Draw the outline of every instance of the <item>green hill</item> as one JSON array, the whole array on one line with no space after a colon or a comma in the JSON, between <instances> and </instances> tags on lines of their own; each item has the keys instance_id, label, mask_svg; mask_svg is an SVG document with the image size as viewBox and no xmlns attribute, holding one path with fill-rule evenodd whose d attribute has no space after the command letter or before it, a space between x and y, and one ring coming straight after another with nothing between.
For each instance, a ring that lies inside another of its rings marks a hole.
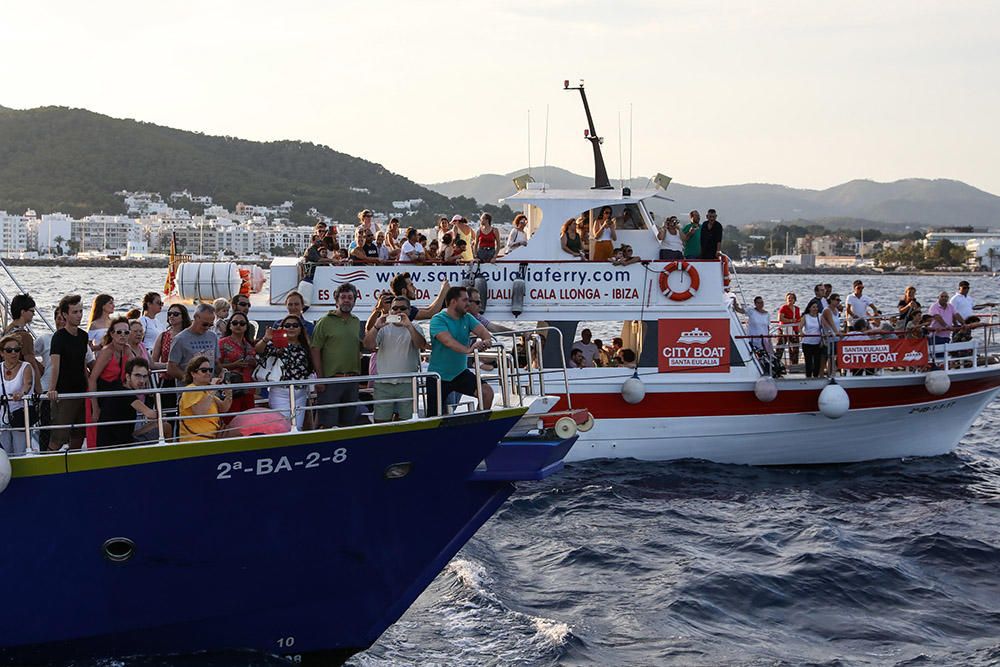
<instances>
[{"instance_id":1,"label":"green hill","mask_svg":"<svg viewBox=\"0 0 1000 667\"><path fill-rule=\"evenodd\" d=\"M112 193L123 189L161 192L164 196L185 188L196 194L213 196L215 202L231 209L238 201L275 206L288 198L294 201L297 218L312 206L340 221L354 220L357 211L365 207L389 212L393 200L420 198L427 202L413 222L429 222L437 213L470 215L481 209L471 198L448 198L389 171L382 166L314 144L295 141L255 142L234 138L183 131L132 120L117 119L83 110L51 107L17 111L0 107L0 209L18 213L30 208L42 213L59 211L76 215L123 212L123 201ZM351 187L368 188L369 194L352 191Z\"/></svg>"}]
</instances>

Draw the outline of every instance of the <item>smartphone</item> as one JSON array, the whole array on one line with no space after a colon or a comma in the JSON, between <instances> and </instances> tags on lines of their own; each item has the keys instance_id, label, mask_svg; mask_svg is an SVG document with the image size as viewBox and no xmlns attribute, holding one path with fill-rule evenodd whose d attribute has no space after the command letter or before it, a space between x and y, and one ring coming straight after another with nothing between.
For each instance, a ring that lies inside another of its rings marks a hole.
<instances>
[{"instance_id":1,"label":"smartphone","mask_svg":"<svg viewBox=\"0 0 1000 667\"><path fill-rule=\"evenodd\" d=\"M386 322L392 324L400 323L402 321L402 317L397 314L391 314L386 317Z\"/></svg>"},{"instance_id":2,"label":"smartphone","mask_svg":"<svg viewBox=\"0 0 1000 667\"><path fill-rule=\"evenodd\" d=\"M288 332L284 329L278 329L272 332L272 344L278 348L284 348L288 346Z\"/></svg>"}]
</instances>

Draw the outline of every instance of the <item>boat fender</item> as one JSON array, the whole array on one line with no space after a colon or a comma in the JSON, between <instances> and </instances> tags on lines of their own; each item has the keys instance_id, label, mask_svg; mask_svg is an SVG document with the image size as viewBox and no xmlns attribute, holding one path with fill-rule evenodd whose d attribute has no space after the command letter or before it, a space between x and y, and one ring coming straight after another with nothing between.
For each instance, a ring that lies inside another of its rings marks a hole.
<instances>
[{"instance_id":1,"label":"boat fender","mask_svg":"<svg viewBox=\"0 0 1000 667\"><path fill-rule=\"evenodd\" d=\"M848 412L850 405L850 400L848 394L840 385L832 380L821 392L819 396L818 405L820 412L825 416L831 419L836 419L841 417Z\"/></svg>"},{"instance_id":2,"label":"boat fender","mask_svg":"<svg viewBox=\"0 0 1000 667\"><path fill-rule=\"evenodd\" d=\"M562 439L567 439L571 438L577 434L578 427L575 421L572 417L565 416L558 419L555 424L554 429L555 433Z\"/></svg>"},{"instance_id":3,"label":"boat fender","mask_svg":"<svg viewBox=\"0 0 1000 667\"><path fill-rule=\"evenodd\" d=\"M512 281L511 292L511 312L515 318L522 314L524 307L524 302L526 291L526 284L523 279L517 278Z\"/></svg>"},{"instance_id":4,"label":"boat fender","mask_svg":"<svg viewBox=\"0 0 1000 667\"><path fill-rule=\"evenodd\" d=\"M488 295L487 291L488 287L488 282L485 274L481 272L476 276L474 283L475 289L479 292L481 301L480 306L480 312L484 314L487 308Z\"/></svg>"},{"instance_id":5,"label":"boat fender","mask_svg":"<svg viewBox=\"0 0 1000 667\"><path fill-rule=\"evenodd\" d=\"M773 378L765 376L760 378L755 382L754 391L756 398L760 401L766 403L772 402L777 397L778 391L777 385Z\"/></svg>"},{"instance_id":6,"label":"boat fender","mask_svg":"<svg viewBox=\"0 0 1000 667\"><path fill-rule=\"evenodd\" d=\"M588 432L593 428L594 424L594 420L593 415L588 412L587 418L583 423L578 425L578 430L581 432Z\"/></svg>"},{"instance_id":7,"label":"boat fender","mask_svg":"<svg viewBox=\"0 0 1000 667\"><path fill-rule=\"evenodd\" d=\"M306 280L302 280L297 287L297 291L303 295L304 306L308 307L313 303L314 284Z\"/></svg>"},{"instance_id":8,"label":"boat fender","mask_svg":"<svg viewBox=\"0 0 1000 667\"><path fill-rule=\"evenodd\" d=\"M925 387L930 394L937 396L943 395L950 389L951 381L946 371L942 370L934 370L927 374L925 381Z\"/></svg>"},{"instance_id":9,"label":"boat fender","mask_svg":"<svg viewBox=\"0 0 1000 667\"><path fill-rule=\"evenodd\" d=\"M645 385L638 375L636 373L622 384L621 392L622 396L625 401L630 404L638 404L644 399L646 392Z\"/></svg>"},{"instance_id":10,"label":"boat fender","mask_svg":"<svg viewBox=\"0 0 1000 667\"><path fill-rule=\"evenodd\" d=\"M11 464L6 451L0 448L0 494L8 487L12 474Z\"/></svg>"}]
</instances>

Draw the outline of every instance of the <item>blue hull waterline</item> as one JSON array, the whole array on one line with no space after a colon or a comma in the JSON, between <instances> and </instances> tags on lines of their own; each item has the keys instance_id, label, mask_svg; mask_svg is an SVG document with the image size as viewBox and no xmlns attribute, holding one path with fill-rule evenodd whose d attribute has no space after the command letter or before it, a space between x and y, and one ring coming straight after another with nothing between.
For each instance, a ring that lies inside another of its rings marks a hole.
<instances>
[{"instance_id":1,"label":"blue hull waterline","mask_svg":"<svg viewBox=\"0 0 1000 667\"><path fill-rule=\"evenodd\" d=\"M499 443L523 411L503 410L420 422L221 441L36 457L14 460L14 478L0 497L4 604L0 606L0 664L19 665L89 657L172 654L247 649L288 656L297 661L329 664L368 647L405 611L463 545L514 491L511 481L555 472L575 439L546 443ZM132 543L131 557L116 562L108 553L128 555ZM491 453L503 463L489 467Z\"/></svg>"}]
</instances>

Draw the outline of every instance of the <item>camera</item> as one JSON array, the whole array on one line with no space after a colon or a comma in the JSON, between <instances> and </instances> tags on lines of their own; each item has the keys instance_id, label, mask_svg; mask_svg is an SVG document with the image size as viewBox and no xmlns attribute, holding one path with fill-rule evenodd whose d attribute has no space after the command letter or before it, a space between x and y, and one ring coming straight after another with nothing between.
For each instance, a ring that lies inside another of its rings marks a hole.
<instances>
[{"instance_id":1,"label":"camera","mask_svg":"<svg viewBox=\"0 0 1000 667\"><path fill-rule=\"evenodd\" d=\"M223 376L223 384L236 384L244 382L242 375L238 372L232 371L226 371ZM237 389L233 391L233 397L239 397L247 394L250 391L246 389Z\"/></svg>"},{"instance_id":2,"label":"camera","mask_svg":"<svg viewBox=\"0 0 1000 667\"><path fill-rule=\"evenodd\" d=\"M394 324L402 322L402 317L397 314L391 314L386 317L386 322L390 324Z\"/></svg>"}]
</instances>

